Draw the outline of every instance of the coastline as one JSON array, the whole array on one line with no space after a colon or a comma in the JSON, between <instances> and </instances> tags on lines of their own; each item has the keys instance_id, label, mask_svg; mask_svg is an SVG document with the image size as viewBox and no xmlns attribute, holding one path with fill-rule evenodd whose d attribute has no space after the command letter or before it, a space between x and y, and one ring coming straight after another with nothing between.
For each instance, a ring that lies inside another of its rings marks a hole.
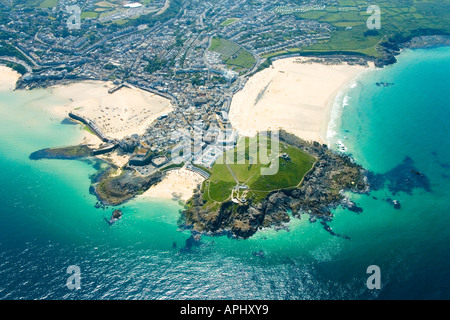
<instances>
[{"instance_id":1,"label":"coastline","mask_svg":"<svg viewBox=\"0 0 450 320\"><path fill-rule=\"evenodd\" d=\"M122 88L112 94L107 93L109 89L115 87L111 82L83 81L53 86L44 89L53 95L65 102L42 108L46 112L62 121L67 117L69 112L75 109L85 116L94 119L101 113L116 108L117 115L111 117L108 126L120 126L122 121L116 116L130 107L128 115L131 119L129 124L130 130L117 131L112 137L120 138L133 133L139 134L143 132L149 123L162 113L170 112L172 108L169 100L136 88ZM179 200L185 202L191 198L195 189L205 180L200 175L183 168L184 169L171 170L165 173L162 180L153 185L142 194L137 197L148 198ZM2 76L0 82L0 91L13 91L20 76L20 74L8 67L0 65L0 72ZM84 128L84 124L79 124L82 137L77 143L78 146L86 146L92 149L97 149L104 143L101 139ZM110 163L120 169L127 164L129 159L129 155L119 155L116 150L110 153L94 156ZM144 109L149 112L145 120L138 123L134 119L136 114L145 113ZM152 102L157 105L153 109L148 105ZM111 111L107 112L114 115ZM110 177L115 176L117 172Z\"/></svg>"},{"instance_id":2,"label":"coastline","mask_svg":"<svg viewBox=\"0 0 450 320\"><path fill-rule=\"evenodd\" d=\"M307 141L316 141L320 143L326 143L328 125L331 117L333 103L339 92L345 88L364 71L373 69L374 65L370 62L368 66L351 65L344 63L339 64L309 61L313 58L297 57L276 60L271 68L266 69L252 76L247 82L242 90L235 94L231 103L229 117L230 121L241 135L252 136L259 131L272 130L281 128Z\"/></svg>"},{"instance_id":3,"label":"coastline","mask_svg":"<svg viewBox=\"0 0 450 320\"><path fill-rule=\"evenodd\" d=\"M54 96L62 103L41 107L52 116L62 121L68 117L68 113L74 111L91 120L98 120L102 114L110 114L109 118L103 117L101 129L105 129L107 135L116 139L120 139L128 135L144 133L146 127L162 114L171 112L173 108L169 100L152 93L136 88L123 88L111 94L107 91L115 86L112 82L92 81L78 81L73 83L56 85L44 88L49 94ZM0 91L13 91L21 75L7 66L0 65L0 72L1 76L0 85ZM79 124L83 135L77 145L85 145L94 150L99 148L104 143L99 137L84 129L85 124ZM115 151L108 154L95 156L118 167L122 167L128 163L129 156L122 156Z\"/></svg>"},{"instance_id":4,"label":"coastline","mask_svg":"<svg viewBox=\"0 0 450 320\"><path fill-rule=\"evenodd\" d=\"M143 134L148 125L162 114L171 112L173 109L170 100L140 89L124 87L112 93L107 92L115 87L112 82L90 81L77 82L49 87L50 92L60 97L69 101L65 105L55 107L53 111L62 117L67 116L69 112L74 112L96 123L100 130L107 136L114 139L120 139L133 134Z\"/></svg>"},{"instance_id":5,"label":"coastline","mask_svg":"<svg viewBox=\"0 0 450 320\"><path fill-rule=\"evenodd\" d=\"M278 60L273 67L256 74L248 80L248 83L258 81L251 89L251 93L258 101L254 105L267 104L265 100L269 97L269 103L280 96L286 110L275 109L276 113L288 115L288 119L282 118L279 127L307 141L316 141L324 143L336 96L363 71L371 68L345 64L332 64L321 62L312 62L307 58L288 58ZM130 119L124 130L107 131L107 133L118 139L133 133L141 134L148 124L154 120L161 112L170 112L172 108L170 101L150 93L144 93L139 89L123 88L111 94L107 91L115 87L111 82L83 81L47 87L48 92L67 102L52 106L48 111L62 119L66 118L68 113L74 110L88 119L106 118L104 114L110 115L104 123L105 127L113 126L120 127L126 115ZM176 199L185 202L193 197L194 191L205 180L198 175L185 169L179 169L164 173L163 178L139 196L143 198ZM117 150L97 157L121 168L128 163L129 156L119 155ZM83 130L83 139L78 145L86 145L93 149L97 149L103 144L99 138L86 130ZM236 119L232 112L242 113L240 109L235 107L235 97L241 94L247 99L246 87L233 97L230 113L231 123ZM156 104L155 110L143 120L134 120L135 116L148 108L149 101ZM269 108L258 113L266 122L272 124L274 110ZM310 130L295 130L298 125L299 115L303 124L310 126ZM15 83L20 76L11 70L11 81ZM304 86L305 90L298 90L298 82ZM324 83L327 78L330 85L322 86L317 85ZM246 130L255 130L250 123ZM288 93L284 92L289 82ZM252 114L252 107L246 111ZM303 104L295 104L301 100ZM289 93L296 93L293 97ZM261 76L265 81L260 81ZM256 126L256 130L262 129Z\"/></svg>"},{"instance_id":6,"label":"coastline","mask_svg":"<svg viewBox=\"0 0 450 320\"><path fill-rule=\"evenodd\" d=\"M450 171L438 164L450 164L448 142L439 143L445 132L432 129L434 124L445 124L445 102L427 107L441 106L443 110L437 110L438 121L432 121L415 133L417 140L383 130L389 117L381 119L373 137L386 136L403 153L419 159L417 168L426 171L434 187L431 193L419 189L412 195L400 194L396 197L403 205L398 211L383 199L387 196L384 190L349 197L365 210L359 214L340 207L332 211L335 217L329 224L335 232L349 236L350 241L330 235L318 221L311 223L307 214L288 223L289 230L264 227L246 241L235 240L225 233L221 236L202 235L200 242L192 242L190 229L181 229L178 223L181 206L172 200L138 199L123 204L123 218L111 227L102 218L110 216L114 207L93 208L94 200L87 193L87 176L93 169L79 162L45 161L28 168L26 163L15 163L23 153L11 150L13 157L4 157L7 198L3 206L2 250L4 255L3 282L12 291L3 293L4 299L65 299L70 295L86 299L177 299L208 298L229 299L339 299L444 298L450 273L447 267L449 255L446 243L450 236L450 216L445 214L450 190L450 179L442 176ZM82 290L69 292L60 281L65 261L76 264L80 262L86 278L82 278ZM396 157L384 144L371 143L372 149L380 151L374 159L372 150L354 149L353 156L367 155L371 166L386 162L390 168ZM366 266L373 263L382 267L382 290L366 290ZM397 90L401 82L413 92L417 92L408 81L394 78L395 84L390 90ZM444 97L442 90L426 91L423 87L423 96ZM415 113L406 107L410 104L403 101L400 116ZM353 137L359 137L359 130L350 130L349 146ZM75 125L65 125L61 131L72 131ZM42 277L29 277L34 272L50 275ZM342 118L345 122L345 111L355 115L346 106ZM414 143L412 147L403 149L409 140ZM123 274L125 281L113 281ZM364 76L362 81L376 86ZM24 168L19 174L12 168ZM46 167L50 169L41 173L38 169ZM381 75L379 79L392 80ZM350 91L359 91L359 85ZM4 135L4 141L13 140ZM432 155L430 151L437 151L437 156ZM415 59L419 64L426 60Z\"/></svg>"},{"instance_id":7,"label":"coastline","mask_svg":"<svg viewBox=\"0 0 450 320\"><path fill-rule=\"evenodd\" d=\"M173 108L170 100L149 92L136 88L123 87L111 94L107 91L116 87L111 81L102 81L84 80L76 81L66 84L59 84L44 88L50 94L66 102L59 103L48 108L43 108L62 120L68 117L68 112L75 112L95 122L104 133L111 138L118 139L134 134L143 134L146 127L160 115L171 112ZM9 67L0 64L0 90L14 90L21 75ZM100 140L95 136L87 132L82 139L89 144L98 145Z\"/></svg>"},{"instance_id":8,"label":"coastline","mask_svg":"<svg viewBox=\"0 0 450 320\"><path fill-rule=\"evenodd\" d=\"M378 69L372 62L368 62L368 67L364 70L357 74L352 78L342 83L340 87L330 95L327 104L327 110L325 114L324 121L320 133L323 143L329 145L330 126L331 126L334 120L338 120L336 118L340 118L341 114L335 115L332 113L336 112L336 108L341 108L342 106L337 105L337 99L342 95L343 103L347 92L352 88L352 86L357 80L359 78L368 72Z\"/></svg>"},{"instance_id":9,"label":"coastline","mask_svg":"<svg viewBox=\"0 0 450 320\"><path fill-rule=\"evenodd\" d=\"M295 131L297 117L290 117L287 129L283 124L279 127L295 134L304 140L317 141L324 143L334 101L338 93L350 83L357 76L368 68L360 66L352 66L345 64L331 65L303 60L300 64L297 58L288 58L277 61L274 68L264 70L250 78L249 83L256 77L264 77L267 82L261 82L252 88L253 94L259 95L258 99L263 103L266 98L281 94L286 84L285 75L289 81L293 80L290 90L298 91L295 85L299 80L308 84L306 90L311 94L306 96L309 104L297 106L292 100L302 100L302 96L297 95L293 97L285 94L285 101L289 116L289 108L294 115L306 116L313 125L314 130L307 135ZM48 92L67 102L48 108L49 112L62 119L66 118L68 113L73 110L94 121L101 113L112 114L106 126L120 126L122 121L118 115L127 111L130 118L147 106L147 101L139 89L123 88L110 95L107 91L115 86L111 82L84 81L47 87ZM143 198L153 198L179 200L185 202L193 197L194 191L205 180L196 174L185 169L179 169L164 173L162 180L153 185L139 196ZM115 151L96 157L121 168L128 163L129 157L121 155ZM138 123L131 121L128 125L130 130L117 130L112 137L120 138L132 132L139 134L148 125L147 121ZM101 146L102 142L99 138L86 130L83 130L83 138L78 144L88 146L93 149L97 149ZM173 109L169 101L149 93L150 99L156 98L160 108L148 118L152 121L162 112L166 112ZM317 84L323 82L324 78L328 77L330 68L335 72L332 85L327 87L326 95L322 95L323 91L316 91L312 90ZM269 109L267 115L263 112L259 114L272 122L271 113L274 111ZM230 120L233 124L233 112L240 110L233 108L231 104ZM128 106L136 102L140 103L140 110ZM14 83L20 76L12 74ZM308 111L315 113L313 117L308 117ZM268 79L264 73L269 73L273 76ZM281 70L277 67L278 63L284 66ZM290 70L294 66L294 77ZM295 108L300 109L300 113L296 113ZM318 106L319 112L313 108ZM119 107L116 105L127 102ZM248 129L255 129L250 126Z\"/></svg>"}]
</instances>

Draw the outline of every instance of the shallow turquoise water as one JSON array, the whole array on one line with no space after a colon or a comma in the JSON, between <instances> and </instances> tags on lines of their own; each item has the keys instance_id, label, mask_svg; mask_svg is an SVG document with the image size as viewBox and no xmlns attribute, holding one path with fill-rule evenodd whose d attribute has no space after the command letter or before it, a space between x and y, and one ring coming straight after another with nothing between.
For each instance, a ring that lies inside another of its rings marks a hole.
<instances>
[{"instance_id":1,"label":"shallow turquoise water","mask_svg":"<svg viewBox=\"0 0 450 320\"><path fill-rule=\"evenodd\" d=\"M404 51L395 65L368 73L358 79L337 101L336 112L342 111L342 122L331 128L330 146L341 141L358 162L376 173L383 174L400 164L407 155L414 161L414 166L429 178L431 192L418 188L411 194L400 192L394 196L386 187L367 195L349 195L364 211L360 214L338 208L330 225L336 233L347 235L350 239L333 236L319 223L309 223L307 217L290 222L290 231L265 230L246 240L235 240L224 237L203 237L200 246L185 249L190 232L178 230L177 223L181 207L177 202L137 199L124 204L122 219L111 227L104 222L114 208L95 209L96 198L89 194L89 175L95 172L91 162L51 160L32 161L28 159L30 153L42 148L76 143L82 138L81 127L62 124L39 106L61 103L46 91L0 93L0 165L3 171L1 176L0 247L0 299L182 299L342 299L405 298L450 298L450 290L448 284L450 261L448 246L450 240L448 200L450 183L449 100L450 48ZM369 290L366 286L366 268L373 263L381 268L382 290ZM81 289L73 292L66 287L68 265L78 265L81 269ZM388 197L398 199L403 207L398 211L384 200ZM391 87L376 87L376 81L395 82ZM264 251L265 259L251 254L260 250Z\"/></svg>"}]
</instances>

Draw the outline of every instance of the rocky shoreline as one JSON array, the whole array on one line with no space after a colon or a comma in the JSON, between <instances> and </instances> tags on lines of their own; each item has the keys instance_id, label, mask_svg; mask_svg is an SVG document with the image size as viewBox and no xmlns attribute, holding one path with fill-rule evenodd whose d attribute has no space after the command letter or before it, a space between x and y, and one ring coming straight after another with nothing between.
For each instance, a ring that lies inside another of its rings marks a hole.
<instances>
[{"instance_id":1,"label":"rocky shoreline","mask_svg":"<svg viewBox=\"0 0 450 320\"><path fill-rule=\"evenodd\" d=\"M29 158L30 160L49 159L78 159L93 156L93 152L88 146L84 145L78 145L76 146L65 147L53 148L48 148L39 150L34 152L30 154Z\"/></svg>"},{"instance_id":2,"label":"rocky shoreline","mask_svg":"<svg viewBox=\"0 0 450 320\"><path fill-rule=\"evenodd\" d=\"M147 176L138 176L131 169L124 168L121 174L117 176L114 176L110 173L101 178L99 182L92 188L100 201L105 205L117 206L127 201L144 192L154 185L160 182L163 177L163 173L159 172L155 172L154 174Z\"/></svg>"},{"instance_id":3,"label":"rocky shoreline","mask_svg":"<svg viewBox=\"0 0 450 320\"><path fill-rule=\"evenodd\" d=\"M416 36L404 37L400 35L397 35L380 44L380 50L382 51L383 57L375 60L375 66L379 67L383 67L388 65L393 64L397 61L396 56L400 54L401 50L407 48L413 49L424 48L429 48L439 46L450 46L450 35L422 35Z\"/></svg>"},{"instance_id":4,"label":"rocky shoreline","mask_svg":"<svg viewBox=\"0 0 450 320\"><path fill-rule=\"evenodd\" d=\"M324 222L328 221L332 216L330 210L340 205L344 206L355 212L362 211L357 206L346 198L341 191L348 190L355 192L366 192L369 186L365 177L365 170L354 162L349 156L334 152L327 147L316 142L310 143L284 131L280 131L280 141L293 146L315 157L317 161L312 170L306 174L300 187L272 192L264 199L257 203L250 202L245 205L239 205L230 201L223 203L217 211L211 211L202 207L203 203L201 190L197 190L187 204L187 209L182 213L179 223L182 228L192 229L196 233L205 233L213 235L225 234L238 238L248 238L263 228L287 229L291 218L299 218L305 213ZM148 176L139 175L129 168L125 167L118 171L116 166L109 164L108 169L97 167L97 173L91 176L91 184L90 190L98 199L98 207L117 206L144 192L162 180L164 173L158 172ZM30 159L87 159L93 155L88 146L80 145L79 146L43 149L30 154Z\"/></svg>"},{"instance_id":5,"label":"rocky shoreline","mask_svg":"<svg viewBox=\"0 0 450 320\"><path fill-rule=\"evenodd\" d=\"M30 154L29 159L32 160L49 159L70 160L84 160L95 159L92 163L97 171L90 177L91 183L90 192L98 198L97 207L116 206L125 202L144 192L153 185L159 183L162 179L163 173L157 172L149 176L142 176L135 173L134 171L127 167L122 168L120 174L117 174L118 168L113 164L97 158L94 158L94 154L92 149L85 145L78 145L74 146L42 149ZM107 163L107 168L102 168L98 162Z\"/></svg>"},{"instance_id":6,"label":"rocky shoreline","mask_svg":"<svg viewBox=\"0 0 450 320\"><path fill-rule=\"evenodd\" d=\"M347 237L333 232L328 223L333 217L331 210L340 206L359 214L363 210L344 195L344 190L356 193L367 193L387 187L393 196L400 192L411 194L415 188L431 191L429 179L415 167L412 159L408 156L397 166L384 174L380 174L368 171L354 162L350 156L330 150L327 145L316 142L306 142L292 134L280 131L280 142L293 146L315 157L317 161L311 170L304 176L302 184L298 187L271 192L262 201L254 202L250 201L244 205L229 201L221 204L218 210L210 210L203 207L204 203L202 190L196 190L181 214L178 224L183 229L190 229L193 234L224 235L236 238L249 238L259 230L266 228L283 229L289 230L289 222L293 219L299 219L305 214L309 215L310 222L319 221L329 233L336 236ZM118 206L144 192L163 179L165 173L157 172L148 176L141 176L126 166L120 170L112 164L102 165L105 161L92 157L92 151L85 144L71 147L53 148L43 149L32 153L29 158L33 160L46 159L72 159L90 161L97 171L90 176L91 182L90 192L98 198L97 207ZM384 199L396 209L401 209L401 203L393 198Z\"/></svg>"}]
</instances>

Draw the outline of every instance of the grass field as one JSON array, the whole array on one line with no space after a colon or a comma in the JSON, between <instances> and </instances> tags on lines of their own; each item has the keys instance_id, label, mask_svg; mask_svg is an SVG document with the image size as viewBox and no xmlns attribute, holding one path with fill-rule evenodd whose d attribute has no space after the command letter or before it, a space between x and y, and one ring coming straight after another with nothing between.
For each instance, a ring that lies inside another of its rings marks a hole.
<instances>
[{"instance_id":1,"label":"grass field","mask_svg":"<svg viewBox=\"0 0 450 320\"><path fill-rule=\"evenodd\" d=\"M272 147L269 139L267 145L267 155L271 162L263 161L258 154L264 140L259 140L256 138L241 138L236 148L225 153L224 158L220 159L212 166L210 178L204 184L204 198L209 204L220 203L226 201L231 200L232 191L237 185L246 186L247 198L257 201L265 197L269 193L276 190L292 188L298 186L307 172L311 169L315 161L313 157L292 146L283 143L279 144L278 148L272 152ZM266 175L262 174L262 168L268 168L272 165L276 166L278 162L278 167L275 174ZM284 154L288 156L286 159L279 155Z\"/></svg>"},{"instance_id":2,"label":"grass field","mask_svg":"<svg viewBox=\"0 0 450 320\"><path fill-rule=\"evenodd\" d=\"M42 8L49 8L56 7L58 2L58 0L45 0L41 3L40 3L39 7Z\"/></svg>"},{"instance_id":3,"label":"grass field","mask_svg":"<svg viewBox=\"0 0 450 320\"><path fill-rule=\"evenodd\" d=\"M304 48L291 48L290 52L336 52L340 51L353 52L375 57L379 57L380 53L377 49L377 44L399 34L404 37L426 34L450 34L450 27L448 23L450 19L450 1L440 0L389 0L383 0L370 3L364 0L338 0L338 6L328 6L323 10L313 10L305 12L298 12L292 13L298 18L326 22L334 26L336 30L332 32L330 39ZM381 28L373 34L367 34L368 29L366 23L371 14L366 12L369 4L378 5L381 11ZM271 57L287 53L286 49L264 56Z\"/></svg>"},{"instance_id":4,"label":"grass field","mask_svg":"<svg viewBox=\"0 0 450 320\"><path fill-rule=\"evenodd\" d=\"M238 20L240 19L237 18L229 18L227 19L223 22L221 24L222 26L226 26L230 25L234 23Z\"/></svg>"},{"instance_id":5,"label":"grass field","mask_svg":"<svg viewBox=\"0 0 450 320\"><path fill-rule=\"evenodd\" d=\"M214 37L211 42L209 50L212 51L217 52L221 54L221 58L226 65L236 71L241 71L245 69L250 69L255 65L255 60L252 54L237 44L228 40L218 37Z\"/></svg>"},{"instance_id":6,"label":"grass field","mask_svg":"<svg viewBox=\"0 0 450 320\"><path fill-rule=\"evenodd\" d=\"M112 3L107 1L98 1L100 2L96 2L95 5L96 7L109 8L113 8L117 7L117 4Z\"/></svg>"},{"instance_id":7,"label":"grass field","mask_svg":"<svg viewBox=\"0 0 450 320\"><path fill-rule=\"evenodd\" d=\"M98 18L99 14L98 12L94 12L86 11L87 12L82 12L81 15L81 19L92 18Z\"/></svg>"}]
</instances>

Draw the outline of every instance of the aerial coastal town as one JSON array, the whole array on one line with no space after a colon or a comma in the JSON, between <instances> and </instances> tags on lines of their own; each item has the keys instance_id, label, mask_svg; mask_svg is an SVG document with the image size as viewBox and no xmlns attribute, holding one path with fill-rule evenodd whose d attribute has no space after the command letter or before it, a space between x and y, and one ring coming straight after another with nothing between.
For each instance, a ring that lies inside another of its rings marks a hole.
<instances>
[{"instance_id":1,"label":"aerial coastal town","mask_svg":"<svg viewBox=\"0 0 450 320\"><path fill-rule=\"evenodd\" d=\"M432 299L449 298L450 261L448 200L450 196L450 90L450 0L0 0L0 161L1 165L0 256L0 300L108 300L180 300L180 305L161 310L175 315L267 315L289 310L269 302L275 300L335 300ZM201 300L221 300L217 307Z\"/></svg>"},{"instance_id":2,"label":"aerial coastal town","mask_svg":"<svg viewBox=\"0 0 450 320\"><path fill-rule=\"evenodd\" d=\"M237 135L229 123L228 114L233 95L243 88L250 75L270 65L267 55L289 47L304 47L330 38L330 32L335 28L331 24L298 18L283 13L295 10L303 12L321 10L328 5L336 4L336 0L318 1L313 0L296 7L286 7L283 1L260 0L257 5L245 0L199 1L161 0L136 2L122 1L74 1L62 0L34 7L18 6L10 14L11 21L0 25L2 51L14 52L4 59L22 68L23 76L17 84L18 88L48 87L57 84L85 80L109 81L115 85L108 91L111 95L125 87L141 89L170 100L174 110L160 115L147 128L144 134L133 134L118 138L109 136L99 124L107 118L90 118L75 110L68 114L71 118L82 122L104 142L96 153L101 154L117 149L129 156L129 166L144 175L151 174L161 167L190 162L203 176L208 177L208 173L200 168L211 168L217 157L236 144ZM78 27L71 28L71 14L66 8L75 5L79 6L81 14ZM185 137L197 143L192 154L182 152ZM173 151L178 145L180 158L172 159ZM364 64L364 59L355 58L354 63Z\"/></svg>"}]
</instances>

